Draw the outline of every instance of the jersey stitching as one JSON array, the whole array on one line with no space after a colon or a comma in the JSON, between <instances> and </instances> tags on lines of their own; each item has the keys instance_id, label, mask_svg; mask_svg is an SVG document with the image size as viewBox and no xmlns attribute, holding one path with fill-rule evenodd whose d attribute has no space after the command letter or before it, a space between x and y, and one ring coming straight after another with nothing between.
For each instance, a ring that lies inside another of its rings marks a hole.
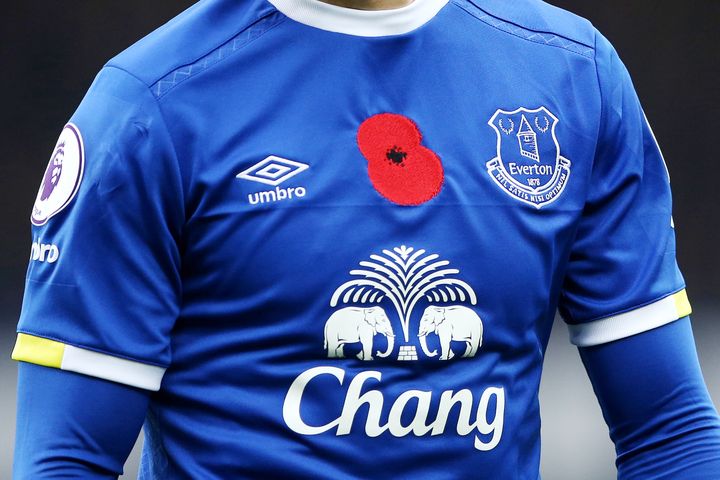
<instances>
[{"instance_id":1,"label":"jersey stitching","mask_svg":"<svg viewBox=\"0 0 720 480\"><path fill-rule=\"evenodd\" d=\"M595 139L594 154L592 160L592 164L588 175L592 177L598 153L600 135L602 130L604 102L602 91L602 87L597 59L597 41L598 35L596 31L594 38L595 46L593 50L595 54L593 57L595 76L598 83L598 87L600 106L600 117L598 121L598 127ZM566 320L568 324L572 324L576 321L572 313L569 308L560 307L561 316ZM575 226L570 245L575 245L578 238L580 222L578 221ZM566 257L564 264L565 271L563 277L565 280L567 277L567 272L570 262L569 258L573 253L571 248ZM590 189L585 189L585 197L583 200L583 214L588 207L588 200L590 193ZM561 304L569 300L569 296L562 290L559 299Z\"/></svg>"},{"instance_id":2,"label":"jersey stitching","mask_svg":"<svg viewBox=\"0 0 720 480\"><path fill-rule=\"evenodd\" d=\"M603 88L601 76L597 58L597 50L598 34L596 31L594 36L595 46L595 51L596 53L593 58L596 80L597 80L600 106L600 115L598 121L598 127L595 139L595 144L594 153L591 164L590 173L590 177L594 173L595 165L599 152L600 144L600 140L603 130L604 130L606 102L603 93ZM584 205L586 204L589 196L589 189L587 189Z\"/></svg>"},{"instance_id":3,"label":"jersey stitching","mask_svg":"<svg viewBox=\"0 0 720 480\"><path fill-rule=\"evenodd\" d=\"M66 340L57 336L44 334L23 329L17 329L17 333L21 333L54 341L81 349L105 355L151 366L154 366L167 369L169 365L159 363L146 360L142 360L125 355L107 351L98 348L81 345L77 343Z\"/></svg>"},{"instance_id":4,"label":"jersey stitching","mask_svg":"<svg viewBox=\"0 0 720 480\"><path fill-rule=\"evenodd\" d=\"M490 14L474 4L473 4L481 13L471 11L467 6L467 0L453 0L454 4L470 15L488 25L500 31L534 43L563 49L590 59L594 58L594 49L581 43L551 32L545 32L532 30L497 17Z\"/></svg>"},{"instance_id":5,"label":"jersey stitching","mask_svg":"<svg viewBox=\"0 0 720 480\"><path fill-rule=\"evenodd\" d=\"M56 282L43 281L34 279L29 277L32 272L28 272L28 277L25 282L32 283L43 285L54 286L70 288L77 288L77 285L73 284L64 283Z\"/></svg>"},{"instance_id":6,"label":"jersey stitching","mask_svg":"<svg viewBox=\"0 0 720 480\"><path fill-rule=\"evenodd\" d=\"M175 69L153 84L150 88L154 96L159 99L165 95L177 86L190 78L210 69L238 51L285 21L287 17L274 10L260 18L219 47L192 63L184 65Z\"/></svg>"},{"instance_id":7,"label":"jersey stitching","mask_svg":"<svg viewBox=\"0 0 720 480\"><path fill-rule=\"evenodd\" d=\"M183 216L187 221L188 198L190 191L194 174L192 167L193 166L187 167L190 171L185 173L177 151L175 140L170 130L162 108L158 100L155 98L158 112L158 116L161 122L173 151L174 158L180 174L184 197L183 202ZM187 178L183 178L183 172L185 176ZM185 226L183 225L183 230Z\"/></svg>"}]
</instances>

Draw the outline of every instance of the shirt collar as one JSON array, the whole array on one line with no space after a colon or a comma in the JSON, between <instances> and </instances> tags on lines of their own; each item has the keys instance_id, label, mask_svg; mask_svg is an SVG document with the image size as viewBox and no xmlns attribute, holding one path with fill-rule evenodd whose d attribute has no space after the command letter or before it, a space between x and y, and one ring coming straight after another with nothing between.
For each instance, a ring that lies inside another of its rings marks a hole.
<instances>
[{"instance_id":1,"label":"shirt collar","mask_svg":"<svg viewBox=\"0 0 720 480\"><path fill-rule=\"evenodd\" d=\"M318 0L268 0L276 9L291 19L309 26L328 31L366 37L377 37L404 34L416 29L428 22L447 4L449 0L415 0L410 4L404 7L387 10L361 10L341 7L325 3Z\"/></svg>"}]
</instances>

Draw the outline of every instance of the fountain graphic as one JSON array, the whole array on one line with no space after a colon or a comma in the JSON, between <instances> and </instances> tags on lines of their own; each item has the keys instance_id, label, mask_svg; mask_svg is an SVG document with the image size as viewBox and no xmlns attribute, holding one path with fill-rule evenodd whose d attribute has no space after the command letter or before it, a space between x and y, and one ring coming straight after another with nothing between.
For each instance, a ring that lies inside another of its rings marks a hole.
<instances>
[{"instance_id":1,"label":"fountain graphic","mask_svg":"<svg viewBox=\"0 0 720 480\"><path fill-rule=\"evenodd\" d=\"M412 313L418 302L423 298L430 302L468 302L472 305L477 305L477 297L470 284L453 277L461 272L457 269L449 267L450 261L440 259L440 255L403 245L390 250L384 249L381 255L376 254L370 255L369 260L358 262L361 268L350 270L350 275L357 277L344 283L336 289L331 298L330 306L353 304L379 304L386 299L391 302L400 320L406 345L400 345L398 360L418 360L415 345L409 344L410 336L409 326Z\"/></svg>"}]
</instances>

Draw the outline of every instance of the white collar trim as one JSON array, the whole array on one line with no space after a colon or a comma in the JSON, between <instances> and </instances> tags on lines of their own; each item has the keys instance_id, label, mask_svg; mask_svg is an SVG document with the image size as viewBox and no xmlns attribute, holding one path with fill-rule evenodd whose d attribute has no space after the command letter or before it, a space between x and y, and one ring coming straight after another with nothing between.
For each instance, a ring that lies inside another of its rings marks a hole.
<instances>
[{"instance_id":1,"label":"white collar trim","mask_svg":"<svg viewBox=\"0 0 720 480\"><path fill-rule=\"evenodd\" d=\"M449 0L415 0L407 6L395 9L385 10L361 10L341 7L325 3L318 0L268 0L275 8L286 16L300 23L313 27L328 31L366 37L377 37L404 34L416 29L428 22L447 4Z\"/></svg>"}]
</instances>

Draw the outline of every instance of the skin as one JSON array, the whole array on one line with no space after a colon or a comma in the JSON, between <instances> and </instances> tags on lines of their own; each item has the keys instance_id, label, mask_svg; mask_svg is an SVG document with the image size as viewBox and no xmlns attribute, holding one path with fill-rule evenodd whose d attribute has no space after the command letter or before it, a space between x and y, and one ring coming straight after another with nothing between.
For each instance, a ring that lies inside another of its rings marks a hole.
<instances>
[{"instance_id":1,"label":"skin","mask_svg":"<svg viewBox=\"0 0 720 480\"><path fill-rule=\"evenodd\" d=\"M414 0L319 0L323 2L342 7L363 10L386 10L404 7L412 3Z\"/></svg>"}]
</instances>

